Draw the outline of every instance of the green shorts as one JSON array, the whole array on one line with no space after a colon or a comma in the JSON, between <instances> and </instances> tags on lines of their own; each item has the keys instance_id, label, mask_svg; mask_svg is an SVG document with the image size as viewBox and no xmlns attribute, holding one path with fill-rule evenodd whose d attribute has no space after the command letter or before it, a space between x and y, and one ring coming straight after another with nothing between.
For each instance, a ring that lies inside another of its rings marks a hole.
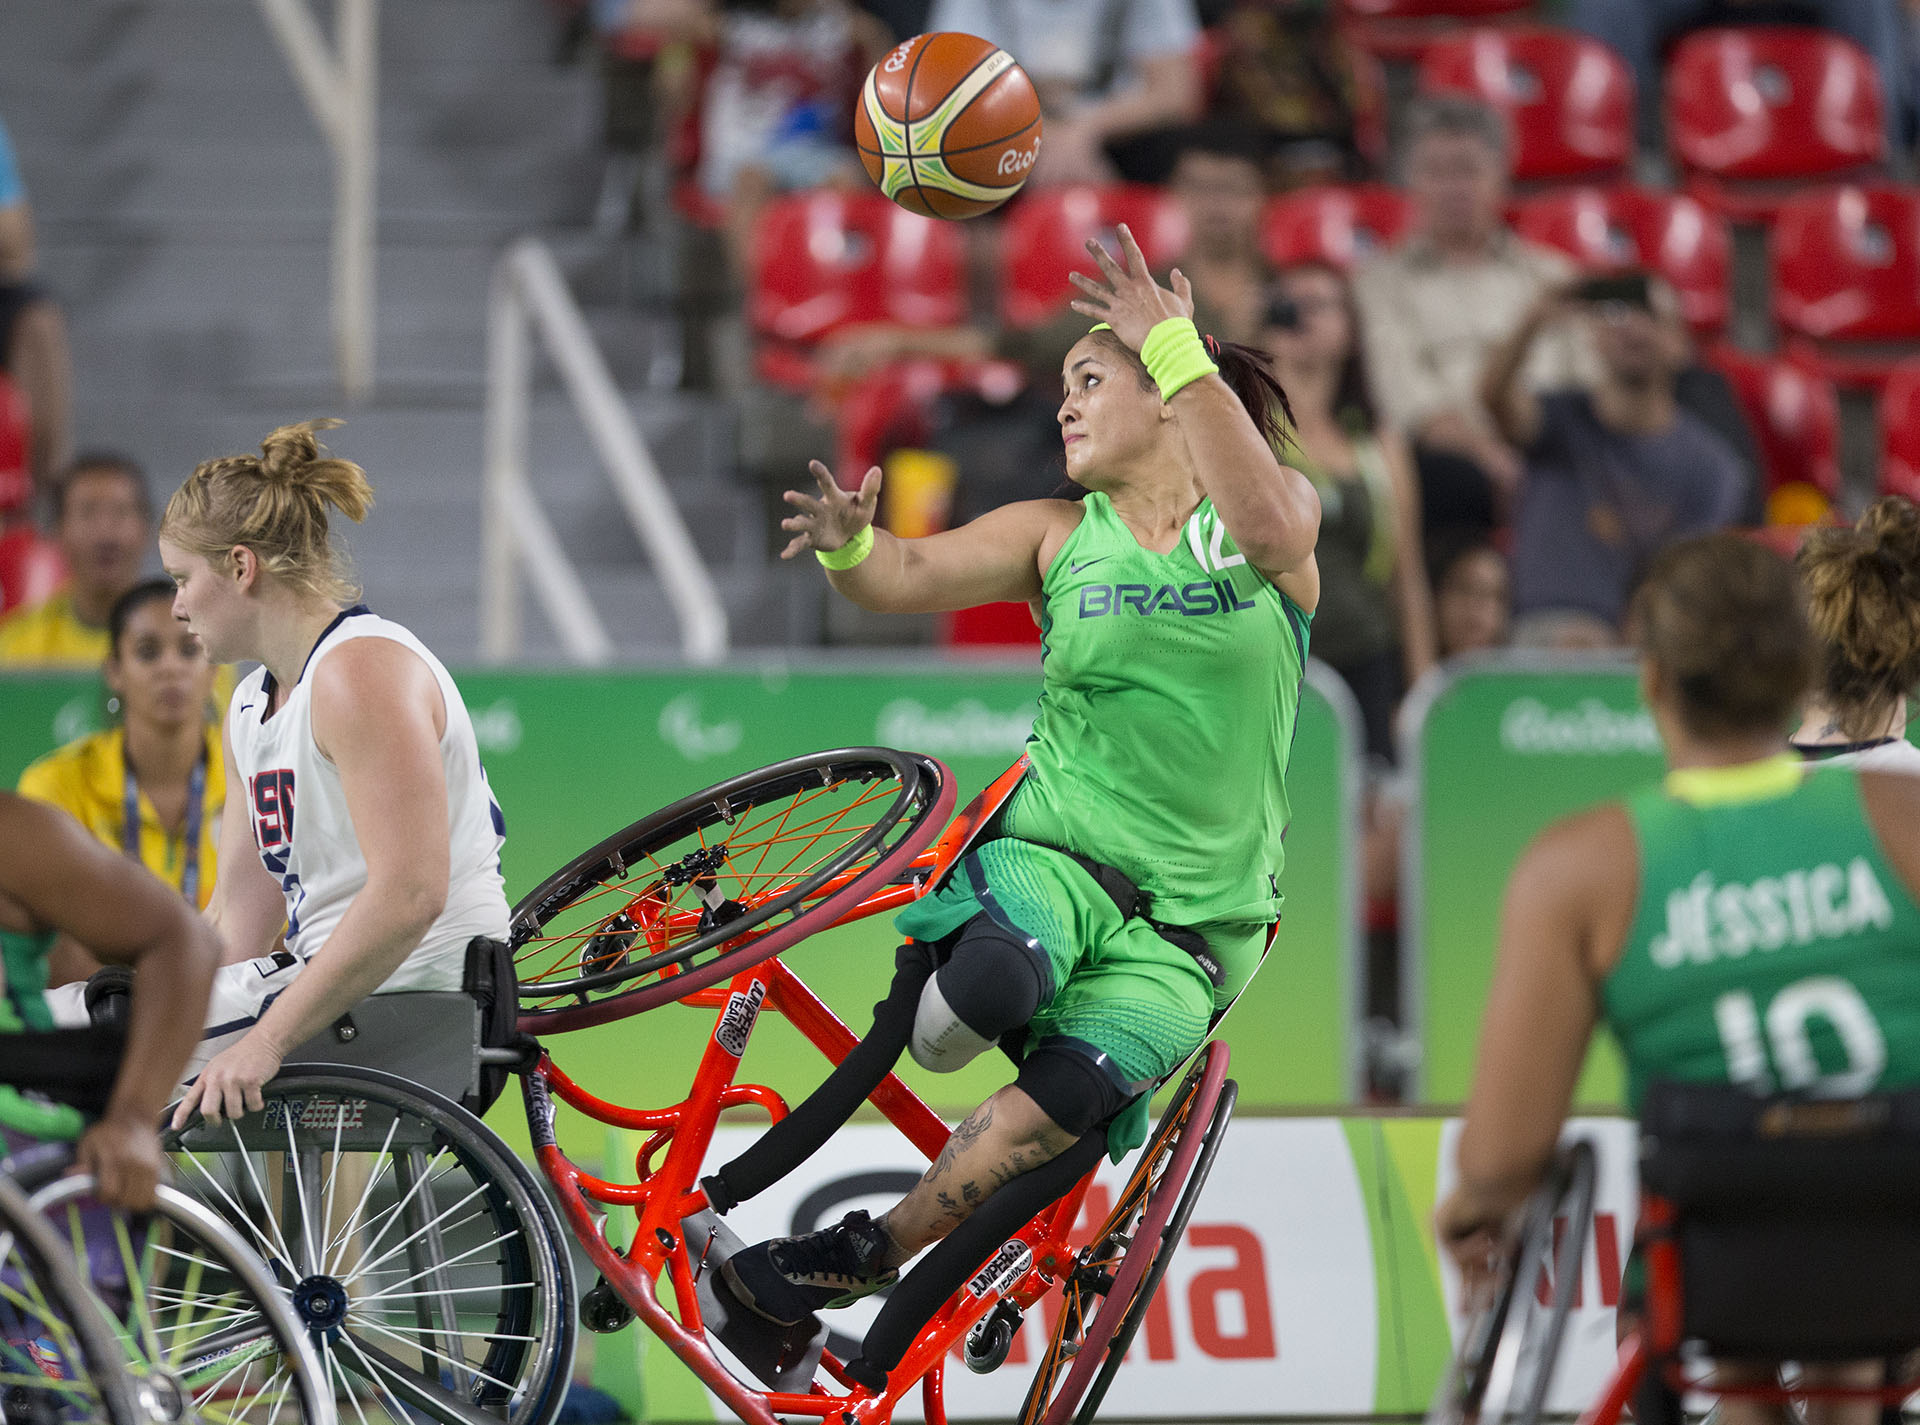
<instances>
[{"instance_id":1,"label":"green shorts","mask_svg":"<svg viewBox=\"0 0 1920 1425\"><path fill-rule=\"evenodd\" d=\"M894 921L900 932L924 943L941 939L981 913L1030 940L1045 958L1048 980L1042 1003L1029 1026L1029 1048L1049 1040L1074 1039L1107 1055L1120 1073L1143 1089L1171 1073L1203 1043L1216 1006L1216 991L1194 958L1156 933L1143 918L1123 919L1111 898L1074 859L1056 850L1011 838L987 842L968 853L936 893L908 907ZM1197 927L1227 971L1222 993L1237 992L1257 965L1265 927L1236 925ZM1144 1097L1137 1114L1123 1114L1110 1138L1117 1153L1138 1145L1145 1137Z\"/></svg>"}]
</instances>

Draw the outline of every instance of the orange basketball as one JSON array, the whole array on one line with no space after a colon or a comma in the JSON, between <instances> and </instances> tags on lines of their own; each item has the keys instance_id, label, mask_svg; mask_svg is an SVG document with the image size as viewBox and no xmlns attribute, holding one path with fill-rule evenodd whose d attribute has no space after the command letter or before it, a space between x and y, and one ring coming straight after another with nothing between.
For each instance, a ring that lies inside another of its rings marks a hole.
<instances>
[{"instance_id":1,"label":"orange basketball","mask_svg":"<svg viewBox=\"0 0 1920 1425\"><path fill-rule=\"evenodd\" d=\"M916 214L949 219L967 219L992 210L1020 189L1038 157L1042 126L1039 103L1030 79L1010 55L982 39L962 33L946 32L919 35L897 46L867 74L855 119L856 142L868 175L889 199Z\"/></svg>"}]
</instances>

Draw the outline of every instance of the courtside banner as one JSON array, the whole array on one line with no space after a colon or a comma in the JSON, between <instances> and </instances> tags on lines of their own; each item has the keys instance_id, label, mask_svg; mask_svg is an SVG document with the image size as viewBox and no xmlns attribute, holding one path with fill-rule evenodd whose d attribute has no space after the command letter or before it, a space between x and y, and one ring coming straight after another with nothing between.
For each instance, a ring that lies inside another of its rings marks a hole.
<instances>
[{"instance_id":1,"label":"courtside banner","mask_svg":"<svg viewBox=\"0 0 1920 1425\"><path fill-rule=\"evenodd\" d=\"M1434 1118L1242 1118L1234 1120L1190 1225L1102 1414L1127 1419L1342 1417L1424 1413L1440 1381L1459 1331L1458 1282L1430 1230L1433 1207L1449 1186L1457 1121ZM1576 1414L1596 1397L1614 1363L1614 1320L1622 1266L1633 1228L1635 1142L1631 1123L1615 1118L1574 1122L1567 1133L1595 1140L1602 1176L1575 1306L1550 1402L1555 1413ZM898 1134L883 1126L855 1126L791 1177L729 1214L727 1224L746 1241L813 1230L857 1207L880 1213L916 1180L926 1164ZM663 1345L633 1330L596 1341L594 1380L652 1421L717 1420L728 1416ZM1011 1357L992 1375L974 1376L955 1356L946 1373L946 1405L956 1420L1017 1417L1051 1325L1046 1300L1024 1325ZM1088 1235L1105 1215L1133 1164L1103 1164L1076 1232ZM828 1315L837 1352L851 1354L878 1301ZM723 1129L707 1167L715 1169L754 1140L754 1129ZM631 1160L642 1136L612 1133L609 1161ZM1528 1298L1540 1309L1552 1284L1543 1277ZM917 1418L918 1392L904 1401L901 1418Z\"/></svg>"},{"instance_id":2,"label":"courtside banner","mask_svg":"<svg viewBox=\"0 0 1920 1425\"><path fill-rule=\"evenodd\" d=\"M457 673L507 829L504 864L509 897L518 897L594 842L689 792L786 757L838 746L878 744L926 753L950 766L963 804L1022 754L1040 689L1038 664L847 660L728 669ZM1362 778L1357 715L1343 683L1315 664L1303 694L1288 776L1293 818L1286 840L1285 919L1272 953L1223 1031L1234 1044L1243 1105L1262 1109L1340 1105L1358 1095L1358 821ZM677 1101L689 1083L714 1015L674 1007L553 1040L560 1066L591 1089L622 1103L654 1107ZM102 724L104 699L97 677L8 675L0 677L0 779L10 786L31 759ZM789 962L856 1032L863 1032L892 975L896 934L886 916L816 936L791 952ZM770 1016L748 1050L745 1073L796 1100L824 1074L824 1061ZM988 1056L959 1075L934 1076L905 1063L902 1076L933 1105L952 1116L965 1113L1007 1080L1005 1062ZM523 1154L528 1142L516 1095L508 1094L488 1122ZM632 1074L634 1048L642 1043L655 1075L637 1083Z\"/></svg>"}]
</instances>

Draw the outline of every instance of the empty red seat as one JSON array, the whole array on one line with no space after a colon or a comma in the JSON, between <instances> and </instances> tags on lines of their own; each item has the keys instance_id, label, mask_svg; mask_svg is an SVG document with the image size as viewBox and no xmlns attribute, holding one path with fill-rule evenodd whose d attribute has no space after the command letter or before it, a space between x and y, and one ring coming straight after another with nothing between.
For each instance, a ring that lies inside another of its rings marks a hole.
<instances>
[{"instance_id":1,"label":"empty red seat","mask_svg":"<svg viewBox=\"0 0 1920 1425\"><path fill-rule=\"evenodd\" d=\"M1427 47L1419 68L1419 87L1427 93L1454 93L1477 99L1506 115L1514 141L1514 178L1521 180L1556 180L1615 175L1623 171L1633 154L1633 81L1623 61L1604 43L1576 32L1541 26L1475 29L1436 41Z\"/></svg>"},{"instance_id":2,"label":"empty red seat","mask_svg":"<svg viewBox=\"0 0 1920 1425\"><path fill-rule=\"evenodd\" d=\"M28 509L33 494L29 460L31 437L30 415L25 396L4 374L0 372L0 522L4 522L7 516Z\"/></svg>"},{"instance_id":3,"label":"empty red seat","mask_svg":"<svg viewBox=\"0 0 1920 1425\"><path fill-rule=\"evenodd\" d=\"M1829 501L1839 493L1839 407L1836 389L1820 370L1794 358L1751 354L1725 346L1714 349L1709 361L1727 377L1757 437L1764 465L1764 478L1769 495L1795 484L1810 486Z\"/></svg>"},{"instance_id":4,"label":"empty red seat","mask_svg":"<svg viewBox=\"0 0 1920 1425\"><path fill-rule=\"evenodd\" d=\"M1272 198L1263 217L1262 246L1269 261L1281 267L1303 262L1325 262L1347 270L1400 238L1411 219L1410 201L1402 191L1383 185L1366 184L1307 188Z\"/></svg>"},{"instance_id":5,"label":"empty red seat","mask_svg":"<svg viewBox=\"0 0 1920 1425\"><path fill-rule=\"evenodd\" d=\"M1606 272L1639 267L1658 273L1676 288L1685 320L1696 330L1712 332L1724 327L1729 307L1730 234L1722 217L1691 196L1629 187L1584 188L1544 193L1517 203L1513 225L1524 238L1563 251L1589 270Z\"/></svg>"},{"instance_id":6,"label":"empty red seat","mask_svg":"<svg viewBox=\"0 0 1920 1425\"><path fill-rule=\"evenodd\" d=\"M786 196L769 204L755 228L751 258L753 275L748 305L752 327L761 340L757 366L764 379L797 389L811 379L810 348L831 332L856 323L885 322L930 328L959 324L967 318L963 240L957 224L911 215L878 194L817 191Z\"/></svg>"},{"instance_id":7,"label":"empty red seat","mask_svg":"<svg viewBox=\"0 0 1920 1425\"><path fill-rule=\"evenodd\" d=\"M1075 292L1069 277L1073 271L1095 272L1095 263L1084 247L1088 239L1099 238L1116 252L1115 227L1125 222L1150 266L1158 271L1177 259L1188 239L1185 216L1165 190L1147 185L1075 186L1026 191L1009 205L1003 236L1004 317L1014 327L1031 327L1057 317Z\"/></svg>"},{"instance_id":8,"label":"empty red seat","mask_svg":"<svg viewBox=\"0 0 1920 1425\"><path fill-rule=\"evenodd\" d=\"M1772 197L1763 190L1741 193L1725 184L1833 177L1880 162L1885 152L1884 110L1878 75L1870 55L1848 39L1821 29L1788 25L1702 30L1681 39L1666 69L1664 94L1669 145L1678 166L1702 191L1730 209L1755 215L1772 211Z\"/></svg>"},{"instance_id":9,"label":"empty red seat","mask_svg":"<svg viewBox=\"0 0 1920 1425\"><path fill-rule=\"evenodd\" d=\"M1532 0L1337 0L1337 22L1351 43L1371 53L1389 59L1418 58L1431 43L1456 29L1462 23L1484 24L1529 15L1533 9Z\"/></svg>"},{"instance_id":10,"label":"empty red seat","mask_svg":"<svg viewBox=\"0 0 1920 1425\"><path fill-rule=\"evenodd\" d=\"M1882 393L1880 405L1882 460L1878 485L1879 493L1900 495L1920 503L1920 359L1903 362L1893 369Z\"/></svg>"},{"instance_id":11,"label":"empty red seat","mask_svg":"<svg viewBox=\"0 0 1920 1425\"><path fill-rule=\"evenodd\" d=\"M1920 190L1879 184L1811 191L1782 203L1770 234L1774 272L1774 312L1785 331L1821 344L1823 361L1838 379L1874 383L1884 380L1895 363L1920 341Z\"/></svg>"},{"instance_id":12,"label":"empty red seat","mask_svg":"<svg viewBox=\"0 0 1920 1425\"><path fill-rule=\"evenodd\" d=\"M1040 633L1028 605L1019 603L994 603L961 610L942 616L939 638L944 646L980 649L1018 647L1037 647L1040 642Z\"/></svg>"},{"instance_id":13,"label":"empty red seat","mask_svg":"<svg viewBox=\"0 0 1920 1425\"><path fill-rule=\"evenodd\" d=\"M30 523L22 521L0 533L0 613L45 599L57 589L66 577L66 568L57 546L37 532Z\"/></svg>"}]
</instances>

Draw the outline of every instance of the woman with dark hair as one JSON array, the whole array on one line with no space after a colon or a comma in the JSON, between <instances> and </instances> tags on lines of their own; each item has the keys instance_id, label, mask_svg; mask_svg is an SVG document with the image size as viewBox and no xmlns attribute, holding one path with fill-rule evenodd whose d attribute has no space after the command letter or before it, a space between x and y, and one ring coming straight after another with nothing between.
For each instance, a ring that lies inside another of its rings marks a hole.
<instances>
[{"instance_id":1,"label":"woman with dark hair","mask_svg":"<svg viewBox=\"0 0 1920 1425\"><path fill-rule=\"evenodd\" d=\"M108 616L109 653L101 670L117 725L68 744L34 762L20 775L20 794L67 810L97 839L140 862L197 908L208 905L216 878L218 837L226 786L220 728L212 706L217 673L199 639L172 616L173 584L165 579L139 583L116 600ZM62 941L50 964L54 986L85 978L100 964L76 945Z\"/></svg>"},{"instance_id":2,"label":"woman with dark hair","mask_svg":"<svg viewBox=\"0 0 1920 1425\"><path fill-rule=\"evenodd\" d=\"M1637 1111L1651 1081L1738 1084L1756 1093L1848 1098L1920 1082L1920 778L1840 767L1809 768L1786 741L1820 658L1793 569L1768 549L1725 533L1675 544L1655 556L1631 609L1643 695L1661 735L1670 771L1661 784L1553 825L1528 847L1509 880L1476 1071L1457 1150L1458 1184L1438 1210L1438 1234L1475 1292L1552 1157L1595 1026L1610 1028L1626 1060L1629 1111ZM1815 1383L1879 1384L1879 1363L1808 1365ZM1778 1419L1777 1406L1725 1398L1724 1419L1746 1425ZM1816 1421L1873 1419L1870 1400L1824 1405ZM1744 1379L1766 1364L1740 1363Z\"/></svg>"},{"instance_id":3,"label":"woman with dark hair","mask_svg":"<svg viewBox=\"0 0 1920 1425\"><path fill-rule=\"evenodd\" d=\"M1315 655L1341 674L1360 703L1370 756L1393 762L1392 718L1404 690L1435 662L1433 613L1419 536L1419 496L1411 456L1402 437L1381 427L1368 386L1351 288L1343 274L1324 264L1302 264L1281 271L1270 291L1262 340L1291 402L1295 425L1289 440L1297 468L1315 485L1323 510L1316 556L1321 576L1321 601L1315 620Z\"/></svg>"},{"instance_id":4,"label":"woman with dark hair","mask_svg":"<svg viewBox=\"0 0 1920 1425\"><path fill-rule=\"evenodd\" d=\"M1906 739L1910 700L1920 681L1920 508L1898 495L1877 500L1853 527L1812 530L1797 559L1808 596L1813 629L1824 647L1822 671L1792 744L1806 759L1920 773L1920 750Z\"/></svg>"},{"instance_id":5,"label":"woman with dark hair","mask_svg":"<svg viewBox=\"0 0 1920 1425\"><path fill-rule=\"evenodd\" d=\"M950 1072L1009 1035L1022 1052L1018 1076L955 1128L939 1158L903 1201L877 1221L858 1212L824 1231L747 1248L721 1269L733 1290L759 1314L787 1324L878 1290L917 1252L944 1237L1003 1186L1100 1128L1116 1155L1145 1141L1145 1095L1199 1047L1213 1019L1251 979L1278 911L1283 831L1290 817L1284 779L1318 583L1313 551L1320 511L1310 483L1275 458L1287 401L1261 354L1196 333L1189 286L1179 270L1160 288L1123 225L1124 266L1091 242L1101 279L1076 274L1075 310L1100 323L1066 354L1059 418L1068 476L1086 496L1007 504L954 531L906 540L872 528L882 472L849 493L816 461L817 493L790 492L788 557L814 550L840 593L876 612L941 611L1004 600L1036 607L1047 652L1027 774L986 834L939 890L896 922L925 958L909 1048L922 1067Z\"/></svg>"}]
</instances>

